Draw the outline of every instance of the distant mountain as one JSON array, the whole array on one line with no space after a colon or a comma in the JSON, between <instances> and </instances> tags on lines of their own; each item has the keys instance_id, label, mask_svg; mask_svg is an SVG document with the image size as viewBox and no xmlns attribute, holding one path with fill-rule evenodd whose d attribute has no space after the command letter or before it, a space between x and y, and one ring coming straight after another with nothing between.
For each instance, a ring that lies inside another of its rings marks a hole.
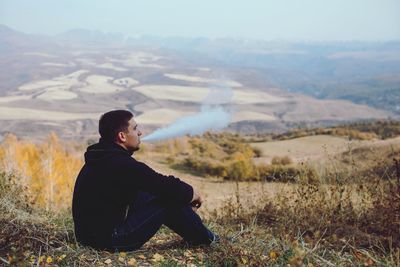
<instances>
[{"instance_id":1,"label":"distant mountain","mask_svg":"<svg viewBox=\"0 0 400 267\"><path fill-rule=\"evenodd\" d=\"M10 132L39 137L50 130L72 137L94 134L96 121L100 113L110 109L123 108L131 109L148 129L153 130L184 116L199 112L209 92L220 86L232 91L232 96L221 105L232 113L232 119L229 129L240 132L284 131L291 127L319 125L332 125L348 121L393 118L400 118L400 42L374 43L351 42L347 43L293 43L252 40L140 36L131 36L115 33L76 29L53 36L25 34L0 24L0 135Z\"/></svg>"},{"instance_id":2,"label":"distant mountain","mask_svg":"<svg viewBox=\"0 0 400 267\"><path fill-rule=\"evenodd\" d=\"M7 53L25 50L37 49L39 48L46 47L46 49L54 45L52 37L41 35L26 34L12 29L9 27L4 25L0 25L0 53Z\"/></svg>"},{"instance_id":3,"label":"distant mountain","mask_svg":"<svg viewBox=\"0 0 400 267\"><path fill-rule=\"evenodd\" d=\"M70 44L74 44L97 45L124 44L124 35L119 33L108 32L94 31L83 29L73 29L62 33L55 36L57 40L66 41Z\"/></svg>"},{"instance_id":4,"label":"distant mountain","mask_svg":"<svg viewBox=\"0 0 400 267\"><path fill-rule=\"evenodd\" d=\"M4 38L5 37L19 34L24 35L24 34L18 32L5 25L0 24L0 36Z\"/></svg>"},{"instance_id":5,"label":"distant mountain","mask_svg":"<svg viewBox=\"0 0 400 267\"><path fill-rule=\"evenodd\" d=\"M4 25L0 25L0 52L7 52L16 47L23 46L30 43L28 42L32 39L25 34L14 30Z\"/></svg>"},{"instance_id":6,"label":"distant mountain","mask_svg":"<svg viewBox=\"0 0 400 267\"><path fill-rule=\"evenodd\" d=\"M243 69L253 69L264 80L264 84L281 88L289 92L307 94L322 99L345 99L361 104L365 104L382 109L388 110L400 114L400 55L400 42L372 43L353 42L313 43L286 43L250 42L245 43L222 41L204 42L198 46L190 47L180 53L188 57L194 57L201 63L205 58L212 59L218 64L228 68Z\"/></svg>"}]
</instances>

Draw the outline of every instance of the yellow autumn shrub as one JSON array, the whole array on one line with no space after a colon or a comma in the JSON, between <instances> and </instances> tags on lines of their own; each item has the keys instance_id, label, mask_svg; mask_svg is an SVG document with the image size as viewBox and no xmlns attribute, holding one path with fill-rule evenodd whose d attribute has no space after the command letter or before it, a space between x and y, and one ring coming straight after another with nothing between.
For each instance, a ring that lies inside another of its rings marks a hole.
<instances>
[{"instance_id":1,"label":"yellow autumn shrub","mask_svg":"<svg viewBox=\"0 0 400 267\"><path fill-rule=\"evenodd\" d=\"M35 143L23 140L19 140L15 135L7 135L0 145L0 169L8 173L15 173L19 178L18 183L26 187L30 194L32 203L47 210L57 210L66 208L70 206L73 188L75 179L83 163L82 159L66 149L70 146L61 143L56 135L53 132L43 143Z\"/></svg>"}]
</instances>

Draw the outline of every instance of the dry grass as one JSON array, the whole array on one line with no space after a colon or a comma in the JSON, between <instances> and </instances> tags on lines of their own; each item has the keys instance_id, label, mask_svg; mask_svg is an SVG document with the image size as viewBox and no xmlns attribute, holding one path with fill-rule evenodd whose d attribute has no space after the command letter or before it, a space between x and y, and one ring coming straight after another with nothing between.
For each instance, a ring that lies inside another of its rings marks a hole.
<instances>
[{"instance_id":1,"label":"dry grass","mask_svg":"<svg viewBox=\"0 0 400 267\"><path fill-rule=\"evenodd\" d=\"M264 160L268 162L275 156L281 157L288 156L296 162L319 159L330 155L334 155L346 151L350 147L360 146L361 142L356 140L350 142L347 138L324 135L315 135L280 141L272 141L252 143L252 147L258 148L261 152L262 156L261 160Z\"/></svg>"},{"instance_id":2,"label":"dry grass","mask_svg":"<svg viewBox=\"0 0 400 267\"><path fill-rule=\"evenodd\" d=\"M109 69L116 71L128 71L128 69L115 66L114 64L107 62L108 63L104 63L96 65L94 65L98 68Z\"/></svg>"},{"instance_id":3,"label":"dry grass","mask_svg":"<svg viewBox=\"0 0 400 267\"><path fill-rule=\"evenodd\" d=\"M4 265L41 266L302 266L400 266L400 167L392 159L400 159L400 150L398 146L375 147L354 149L331 159L331 164L316 178L299 180L296 184L285 184L279 191L277 187L271 197L271 183L248 183L258 186L257 194L255 187L233 182L227 184L210 182L202 190L212 190L206 201L213 195L225 195L230 192L229 197L218 200L220 204L214 209L209 208L206 222L209 227L223 237L231 237L233 243L223 239L221 243L211 247L188 247L171 231L164 228L140 250L127 253L113 253L97 251L81 246L74 240L73 225L69 209L48 213L28 205L24 188L19 187L16 178L3 173L0 177L0 260ZM203 182L194 176L191 181L197 181L196 187ZM260 195L258 199L251 198L256 194Z\"/></svg>"},{"instance_id":4,"label":"dry grass","mask_svg":"<svg viewBox=\"0 0 400 267\"><path fill-rule=\"evenodd\" d=\"M288 112L281 117L285 121L291 121L296 122L303 121L337 121L339 117L341 120L352 121L359 120L382 119L387 119L389 116L386 111L378 110L374 108L363 105L355 104L349 101L343 100L322 100L309 97L304 97L300 101L296 101Z\"/></svg>"},{"instance_id":5,"label":"dry grass","mask_svg":"<svg viewBox=\"0 0 400 267\"><path fill-rule=\"evenodd\" d=\"M243 112L238 112L234 113L231 121L232 123L236 122L245 121L273 121L277 119L274 116L258 112L248 111L241 111Z\"/></svg>"},{"instance_id":6,"label":"dry grass","mask_svg":"<svg viewBox=\"0 0 400 267\"><path fill-rule=\"evenodd\" d=\"M235 198L225 202L225 206L215 211L208 223L209 227L223 236L232 237L233 242L223 241L216 246L191 248L180 242L179 237L167 229L162 229L141 250L127 253L115 253L103 252L80 246L73 237L73 225L68 211L57 215L28 209L15 203L5 211L3 197L1 203L2 213L8 215L0 219L2 232L0 256L3 263L48 266L137 266L212 266L289 266L331 266L346 265L383 266L398 266L399 260L398 233L391 233L388 229L396 230L391 223L384 224L380 227L374 226L371 222L379 223L390 222L387 217L375 218L383 214L375 208L357 219L355 212L345 205L338 209L337 203L346 204L345 198L335 202L322 198L323 192L315 191L315 187L304 185L296 194L302 194L305 198L299 203L289 205L287 199L289 195L273 202L266 201L264 208L244 209ZM380 232L373 233L374 227L381 228ZM334 193L341 188L332 189Z\"/></svg>"},{"instance_id":7,"label":"dry grass","mask_svg":"<svg viewBox=\"0 0 400 267\"><path fill-rule=\"evenodd\" d=\"M274 103L287 101L287 99L282 97L274 96L265 92L261 91L253 90L243 90L236 88L235 87L232 102L236 104L246 104L267 103Z\"/></svg>"},{"instance_id":8,"label":"dry grass","mask_svg":"<svg viewBox=\"0 0 400 267\"><path fill-rule=\"evenodd\" d=\"M46 89L44 93L40 94L37 98L50 101L55 100L68 100L73 99L78 97L79 96L75 93L70 91L64 90L60 90L56 88L49 88L51 89Z\"/></svg>"},{"instance_id":9,"label":"dry grass","mask_svg":"<svg viewBox=\"0 0 400 267\"><path fill-rule=\"evenodd\" d=\"M201 103L204 98L206 97L209 92L209 88L205 87L180 86L179 86L165 85L143 85L132 89L149 97L155 99L167 100L196 102Z\"/></svg>"},{"instance_id":10,"label":"dry grass","mask_svg":"<svg viewBox=\"0 0 400 267\"><path fill-rule=\"evenodd\" d=\"M80 91L88 93L105 94L113 93L124 90L125 88L112 84L113 77L101 75L91 75L86 78L86 81L87 85L80 88L79 89Z\"/></svg>"},{"instance_id":11,"label":"dry grass","mask_svg":"<svg viewBox=\"0 0 400 267\"><path fill-rule=\"evenodd\" d=\"M87 70L80 70L74 72L67 75L63 75L55 77L51 80L44 80L34 81L23 85L18 88L19 90L24 91L34 91L49 88L53 88L62 90L67 89L74 85L78 85L79 81L78 80L81 75L88 72Z\"/></svg>"},{"instance_id":12,"label":"dry grass","mask_svg":"<svg viewBox=\"0 0 400 267\"><path fill-rule=\"evenodd\" d=\"M18 101L23 100L27 100L32 98L32 96L28 95L10 95L12 96L8 96L0 97L0 103L5 103Z\"/></svg>"},{"instance_id":13,"label":"dry grass","mask_svg":"<svg viewBox=\"0 0 400 267\"><path fill-rule=\"evenodd\" d=\"M64 84L64 82L63 81L55 80L40 80L42 81L37 81L26 84L23 85L19 87L19 90L24 91L31 91L45 88L59 86L63 86Z\"/></svg>"}]
</instances>

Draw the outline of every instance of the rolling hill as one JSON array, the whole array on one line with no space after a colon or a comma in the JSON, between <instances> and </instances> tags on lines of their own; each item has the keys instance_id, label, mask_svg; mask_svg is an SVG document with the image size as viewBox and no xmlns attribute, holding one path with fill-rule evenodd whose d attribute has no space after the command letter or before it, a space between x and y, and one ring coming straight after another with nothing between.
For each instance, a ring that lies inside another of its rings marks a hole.
<instances>
[{"instance_id":1,"label":"rolling hill","mask_svg":"<svg viewBox=\"0 0 400 267\"><path fill-rule=\"evenodd\" d=\"M96 123L101 114L111 109L128 109L134 112L145 133L169 124L179 118L200 112L202 106L220 106L232 115L228 130L249 133L264 131L283 131L301 125L330 125L349 121L396 118L397 92L395 87L389 86L397 81L393 75L400 67L397 57L378 58L355 53L356 45L327 44L323 46L258 42L250 43L229 40L183 39L146 37L132 38L117 34L106 34L81 30L75 30L55 36L41 36L24 34L2 26L0 32L0 136L12 132L22 137L41 138L52 130L66 138L86 138L96 136ZM347 84L364 82L363 78L374 79L380 76L382 84L377 84L374 90L367 86L357 90L343 90ZM369 62L361 78L352 79L359 57ZM397 51L398 45L377 45L361 49L380 49L384 51ZM380 88L390 88L389 95L377 98ZM303 91L302 79L315 84ZM385 69L379 67L387 63L391 65ZM325 88L327 83L337 92ZM331 94L316 94L328 90ZM344 68L341 64L343 59L347 62Z\"/></svg>"}]
</instances>

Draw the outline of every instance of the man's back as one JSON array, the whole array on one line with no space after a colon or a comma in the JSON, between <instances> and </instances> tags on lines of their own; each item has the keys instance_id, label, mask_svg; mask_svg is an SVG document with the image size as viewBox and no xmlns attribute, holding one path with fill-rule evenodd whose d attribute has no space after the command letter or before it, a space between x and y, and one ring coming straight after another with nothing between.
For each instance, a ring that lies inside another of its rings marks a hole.
<instances>
[{"instance_id":1,"label":"man's back","mask_svg":"<svg viewBox=\"0 0 400 267\"><path fill-rule=\"evenodd\" d=\"M78 176L75 185L73 199L73 214L75 225L75 232L78 240L85 244L89 244L99 248L105 248L111 245L111 235L113 227L124 220L128 199L123 199L130 195L132 201L136 195L136 191L133 187L128 194L123 192L125 189L121 183L123 176L118 167L129 155L123 155L124 151L101 144L97 144L89 147L85 155L85 164Z\"/></svg>"},{"instance_id":2,"label":"man's back","mask_svg":"<svg viewBox=\"0 0 400 267\"><path fill-rule=\"evenodd\" d=\"M157 173L146 165L133 159L130 153L119 145L101 140L98 144L90 146L85 154L85 164L78 176L75 184L72 207L75 226L75 233L77 238L81 243L98 248L110 248L112 231L116 226L124 221L126 213L127 206L134 201L139 190L153 193L158 196L179 203L189 203L193 195L193 189L188 185L173 177L168 177Z\"/></svg>"}]
</instances>

